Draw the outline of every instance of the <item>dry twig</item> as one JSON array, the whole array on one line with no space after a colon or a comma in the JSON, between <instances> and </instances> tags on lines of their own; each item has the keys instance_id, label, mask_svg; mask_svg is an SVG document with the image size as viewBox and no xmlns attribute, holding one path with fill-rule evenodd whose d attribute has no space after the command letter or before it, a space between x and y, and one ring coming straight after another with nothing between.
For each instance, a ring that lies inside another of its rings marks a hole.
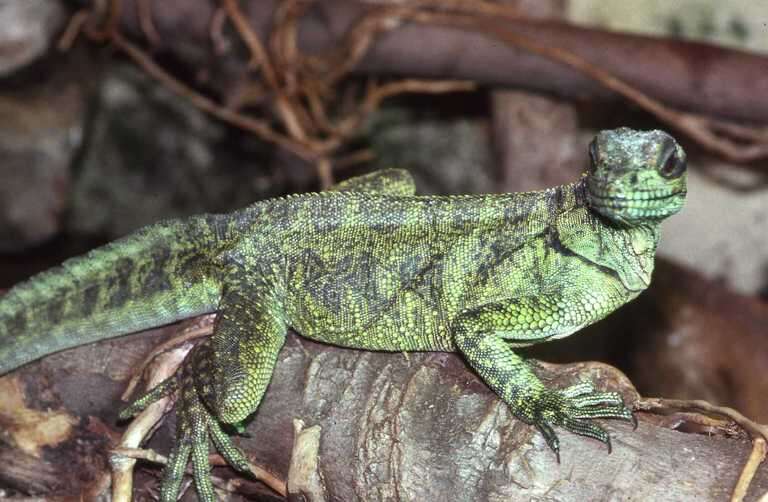
<instances>
[{"instance_id":1,"label":"dry twig","mask_svg":"<svg viewBox=\"0 0 768 502\"><path fill-rule=\"evenodd\" d=\"M151 12L151 2L154 0L137 0L137 7L139 23L144 34L151 46L156 46L160 44L160 37L155 27Z\"/></svg>"},{"instance_id":2,"label":"dry twig","mask_svg":"<svg viewBox=\"0 0 768 502\"><path fill-rule=\"evenodd\" d=\"M184 327L178 335L153 349L135 371L126 388L121 397L123 401L128 400L133 393L139 382L143 377L148 365L154 361L158 356L165 352L175 348L184 343L190 342L198 338L206 337L211 335L215 318L215 314L211 314L195 319L194 324Z\"/></svg>"},{"instance_id":3,"label":"dry twig","mask_svg":"<svg viewBox=\"0 0 768 502\"><path fill-rule=\"evenodd\" d=\"M285 480L271 473L268 469L261 465L253 462L249 459L249 466L251 471L256 479L262 482L284 498L287 494L287 488ZM168 461L167 457L150 449L122 447L113 449L113 453L122 457L137 460L143 460L162 465L166 465ZM212 475L211 477L213 484L222 489L232 492L236 491L237 486L230 483L216 476ZM211 454L209 457L209 464L213 466L228 466L227 462L218 454ZM187 475L192 475L192 471L188 468L186 472Z\"/></svg>"},{"instance_id":4,"label":"dry twig","mask_svg":"<svg viewBox=\"0 0 768 502\"><path fill-rule=\"evenodd\" d=\"M166 412L167 407L171 401L171 397L164 397L151 404L132 421L124 433L118 448L137 448L162 418ZM114 452L110 458L110 464L112 468L112 501L117 502L128 502L132 500L133 488L133 468L136 462L134 458L129 458ZM153 387L174 374L192 348L192 344L186 344L161 355L153 366L148 382L148 387Z\"/></svg>"}]
</instances>

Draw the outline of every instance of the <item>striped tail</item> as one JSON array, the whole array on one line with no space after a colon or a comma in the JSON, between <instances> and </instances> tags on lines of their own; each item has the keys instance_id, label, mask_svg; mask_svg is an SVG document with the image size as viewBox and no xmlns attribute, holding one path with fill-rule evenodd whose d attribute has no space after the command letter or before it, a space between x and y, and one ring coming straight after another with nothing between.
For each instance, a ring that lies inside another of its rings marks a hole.
<instances>
[{"instance_id":1,"label":"striped tail","mask_svg":"<svg viewBox=\"0 0 768 502\"><path fill-rule=\"evenodd\" d=\"M220 296L220 286L213 276L210 257L221 240L222 217L207 215L184 220L173 220L150 226L80 257L71 259L16 286L0 299L0 375L45 355L68 348L149 328L215 310Z\"/></svg>"}]
</instances>

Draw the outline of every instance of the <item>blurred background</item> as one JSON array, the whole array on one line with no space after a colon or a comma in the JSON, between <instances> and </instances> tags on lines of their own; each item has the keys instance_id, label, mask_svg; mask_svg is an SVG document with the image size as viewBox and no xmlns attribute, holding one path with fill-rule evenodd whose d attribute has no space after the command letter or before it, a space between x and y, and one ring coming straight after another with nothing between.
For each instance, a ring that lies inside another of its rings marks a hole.
<instances>
[{"instance_id":1,"label":"blurred background","mask_svg":"<svg viewBox=\"0 0 768 502\"><path fill-rule=\"evenodd\" d=\"M420 193L474 193L539 189L575 180L587 164L586 146L597 130L622 127L669 130L689 155L689 197L685 210L665 223L654 285L635 302L577 336L534 350L534 356L556 361L601 360L623 369L643 395L703 399L734 407L758 422L768 422L768 238L768 14L762 2L701 0L600 2L596 0L525 0L493 3L404 1L242 2L198 0L148 1L0 0L0 288L7 288L33 274L160 219L233 210L270 196L321 189L329 183L379 168L402 167L414 173ZM606 85L606 75L616 77L659 104L661 112ZM563 50L590 64L583 72L562 64ZM530 19L574 24L538 24ZM700 121L686 129L690 115ZM262 41L249 44L249 33Z\"/></svg>"}]
</instances>

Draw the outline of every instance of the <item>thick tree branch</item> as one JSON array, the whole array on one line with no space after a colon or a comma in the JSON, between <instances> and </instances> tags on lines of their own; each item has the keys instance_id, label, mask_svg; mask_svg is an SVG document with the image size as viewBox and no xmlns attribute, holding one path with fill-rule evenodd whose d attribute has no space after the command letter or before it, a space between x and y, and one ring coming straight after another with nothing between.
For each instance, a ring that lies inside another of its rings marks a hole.
<instances>
[{"instance_id":1,"label":"thick tree branch","mask_svg":"<svg viewBox=\"0 0 768 502\"><path fill-rule=\"evenodd\" d=\"M524 499L547 495L563 500L601 499L605 493L650 500L721 500L734 488L750 449L749 442L730 436L734 429L713 420L707 435L676 432L653 424L653 420L641 413L639 429L614 421L602 422L613 436L614 452L609 456L603 444L560 431L563 457L560 466L536 430L511 417L506 407L465 365L457 355L436 353L401 355L348 350L315 343L290 335L263 403L248 429L249 436L237 439L251 459L272 479L289 480L289 494L308 490L334 500L378 500L398 496L404 500L433 500ZM111 424L119 406L115 398L131 371L121 371L115 384L92 385L96 375L84 369L95 363L136 368L158 339L149 333L138 338L143 351L137 351L137 337L130 337L71 350L36 363L6 378L19 378L27 392L28 406L62 407L59 412L91 415L91 422ZM602 364L576 364L565 366L542 366L537 370L550 385L563 386L580 379L593 379L600 387L620 390L631 403L638 398L625 376ZM113 440L105 441L93 432L109 428L74 428L71 439L50 450L51 464L61 471L61 483L76 493L85 487L65 473L78 471L82 453L100 444L104 456ZM768 490L768 467L758 466L749 493L758 494ZM157 433L148 446L165 453L173 421ZM138 493L152 490L157 478L144 476L142 467L134 472ZM105 465L87 492L92 495L107 471ZM295 430L294 419L300 419L304 425Z\"/></svg>"}]
</instances>

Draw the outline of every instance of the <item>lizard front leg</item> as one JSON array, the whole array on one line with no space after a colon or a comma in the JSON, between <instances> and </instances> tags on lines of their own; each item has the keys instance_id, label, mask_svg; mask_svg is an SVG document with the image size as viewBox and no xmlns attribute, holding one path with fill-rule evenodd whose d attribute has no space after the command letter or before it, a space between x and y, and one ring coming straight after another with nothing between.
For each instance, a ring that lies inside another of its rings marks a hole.
<instances>
[{"instance_id":1,"label":"lizard front leg","mask_svg":"<svg viewBox=\"0 0 768 502\"><path fill-rule=\"evenodd\" d=\"M246 287L242 279L237 282L230 281L222 299L212 337L196 347L187 357L178 373L136 401L121 413L122 417L130 416L160 397L174 391L178 391L176 436L163 477L160 501L171 502L176 500L187 464L191 457L195 484L199 499L206 502L215 500L208 459L209 438L228 463L240 471L248 472L248 462L222 427L221 423L234 424L240 422L257 409L270 380L278 353L284 342L286 327L278 315L279 307L267 294L254 293L253 283Z\"/></svg>"},{"instance_id":2,"label":"lizard front leg","mask_svg":"<svg viewBox=\"0 0 768 502\"><path fill-rule=\"evenodd\" d=\"M559 441L552 426L560 426L572 432L597 439L607 444L610 452L610 437L603 428L588 420L595 418L619 418L635 421L631 411L624 405L622 397L617 392L597 392L590 382L581 382L565 389L548 389L532 371L528 363L511 349L510 341L526 345L542 341L557 334L546 330L558 325L557 319L562 321L564 316L557 306L557 302L542 298L524 299L491 304L461 314L455 322L452 333L455 345L478 375L508 404L515 415L540 430L549 446L556 454L559 462Z\"/></svg>"}]
</instances>

